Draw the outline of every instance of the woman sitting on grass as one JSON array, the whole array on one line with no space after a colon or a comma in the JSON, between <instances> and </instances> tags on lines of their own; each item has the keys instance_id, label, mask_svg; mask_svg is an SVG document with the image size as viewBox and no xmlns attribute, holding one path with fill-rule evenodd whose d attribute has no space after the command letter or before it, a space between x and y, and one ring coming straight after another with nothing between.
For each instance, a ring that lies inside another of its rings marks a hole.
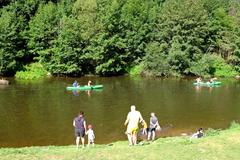
<instances>
[{"instance_id":1,"label":"woman sitting on grass","mask_svg":"<svg viewBox=\"0 0 240 160\"><path fill-rule=\"evenodd\" d=\"M192 135L191 138L199 138L203 137L204 133L203 134L203 129L201 128L199 128L197 132Z\"/></svg>"}]
</instances>

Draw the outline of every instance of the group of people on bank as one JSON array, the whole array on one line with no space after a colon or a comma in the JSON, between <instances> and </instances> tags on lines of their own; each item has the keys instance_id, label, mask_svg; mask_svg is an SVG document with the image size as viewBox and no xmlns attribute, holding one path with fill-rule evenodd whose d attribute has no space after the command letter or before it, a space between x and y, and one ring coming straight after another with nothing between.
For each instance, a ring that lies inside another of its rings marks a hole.
<instances>
[{"instance_id":1,"label":"group of people on bank","mask_svg":"<svg viewBox=\"0 0 240 160\"><path fill-rule=\"evenodd\" d=\"M128 113L127 118L124 124L127 128L126 132L129 144L129 146L132 146L137 145L137 137L139 130L139 122L142 126L141 134L143 135L147 135L147 140L155 140L156 131L159 130L160 132L161 128L158 119L155 114L155 113L152 112L150 118L149 126L148 127L146 122L143 118L140 112L136 110L136 106L132 105L131 108L130 112ZM92 124L86 125L86 122L84 118L84 112L81 111L77 117L73 119L73 126L75 127L76 145L78 149L79 147L80 139L81 141L83 149L85 141L84 136L87 135L88 137L88 146L92 145L93 147L94 145L94 141L95 137ZM197 132L192 135L191 138L201 138L203 135L203 129L199 128Z\"/></svg>"},{"instance_id":2,"label":"group of people on bank","mask_svg":"<svg viewBox=\"0 0 240 160\"><path fill-rule=\"evenodd\" d=\"M149 125L148 127L146 122L142 117L142 116L140 112L136 110L136 108L133 104L131 107L131 111L128 113L127 118L124 124L127 128L126 132L125 132L127 135L129 143L130 146L138 144L137 143L137 134L139 130L139 128L138 124L141 123L143 128L142 129L142 133L143 135L147 135L148 138L146 139L150 140L154 140L155 138L156 130L161 130L161 128L159 124L158 119L155 114L155 113L152 112L151 115Z\"/></svg>"},{"instance_id":3,"label":"group of people on bank","mask_svg":"<svg viewBox=\"0 0 240 160\"><path fill-rule=\"evenodd\" d=\"M155 140L156 130L161 130L160 123L159 125L158 119L153 111L150 115L150 118L149 127L146 122L143 118L140 112L135 109L137 108L133 105L132 104L130 112L128 114L125 122L124 125L127 126L126 132L129 143L129 146L132 146L137 145L137 137L139 130L139 124L143 125L142 126L142 130L140 130L141 134L143 135L147 135L147 140ZM92 145L94 147L94 143L95 135L93 130L93 126L90 124L86 125L86 122L84 118L84 112L81 111L78 116L74 118L73 122L73 126L75 127L76 144L77 148L79 148L79 144L81 139L82 147L84 148L85 141L84 136L87 135L88 137L88 146ZM203 129L199 128L197 132L192 135L191 138L199 138L203 137Z\"/></svg>"},{"instance_id":4,"label":"group of people on bank","mask_svg":"<svg viewBox=\"0 0 240 160\"><path fill-rule=\"evenodd\" d=\"M147 135L148 140L155 140L156 130L160 130L161 128L159 124L158 119L153 112L151 114L149 126L148 126L146 122L142 117L141 113L138 111L136 111L136 108L133 104L131 107L131 111L128 113L127 118L124 124L127 128L126 132L130 146L138 144L137 143L137 134L139 130L139 122L142 126L141 134L143 135ZM73 126L75 127L76 144L77 148L79 148L79 144L81 139L82 147L84 147L85 141L84 136L87 135L88 137L88 145L89 147L92 143L92 146L94 146L94 141L95 137L93 129L93 127L91 124L87 125L85 120L84 117L84 112L81 111L78 116L74 118L73 122Z\"/></svg>"}]
</instances>

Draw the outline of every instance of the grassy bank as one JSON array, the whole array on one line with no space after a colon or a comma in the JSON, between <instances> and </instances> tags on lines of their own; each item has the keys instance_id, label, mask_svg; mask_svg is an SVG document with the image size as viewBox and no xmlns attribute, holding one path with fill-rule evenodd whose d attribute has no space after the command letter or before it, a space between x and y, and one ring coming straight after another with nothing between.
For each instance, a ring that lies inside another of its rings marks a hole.
<instances>
[{"instance_id":1,"label":"grassy bank","mask_svg":"<svg viewBox=\"0 0 240 160\"><path fill-rule=\"evenodd\" d=\"M3 160L71 160L85 160L98 159L107 160L105 159L114 160L122 160L143 159L150 160L148 159L169 160L238 160L240 156L240 138L239 140L240 132L240 124L233 124L229 129L221 131L211 131L203 138L190 141L188 137L178 137L160 138L153 142L148 143L146 142L141 145L133 147L129 147L127 141L120 142L116 142L109 145L96 145L94 148L76 149L75 146L58 146L39 147L13 148L4 148L0 149L0 159Z\"/></svg>"}]
</instances>

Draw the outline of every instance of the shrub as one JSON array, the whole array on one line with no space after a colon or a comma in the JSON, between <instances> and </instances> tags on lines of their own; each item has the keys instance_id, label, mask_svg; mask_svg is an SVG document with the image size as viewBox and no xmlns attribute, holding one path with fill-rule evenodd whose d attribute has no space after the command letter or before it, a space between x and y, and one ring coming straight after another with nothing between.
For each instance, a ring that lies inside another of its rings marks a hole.
<instances>
[{"instance_id":1,"label":"shrub","mask_svg":"<svg viewBox=\"0 0 240 160\"><path fill-rule=\"evenodd\" d=\"M18 79L27 80L33 80L40 79L47 76L48 73L43 67L40 63L33 63L24 67L25 70L24 71L20 71L16 73L15 77Z\"/></svg>"},{"instance_id":2,"label":"shrub","mask_svg":"<svg viewBox=\"0 0 240 160\"><path fill-rule=\"evenodd\" d=\"M236 70L239 74L240 72L240 54L239 57L235 55L233 55L229 57L231 58L228 59L229 64L234 68L235 72Z\"/></svg>"},{"instance_id":3,"label":"shrub","mask_svg":"<svg viewBox=\"0 0 240 160\"><path fill-rule=\"evenodd\" d=\"M234 69L233 69L231 65L227 64L220 56L214 55L204 55L200 60L196 62L192 62L192 64L190 68L190 72L195 75L206 77L212 76L223 77L232 77L238 74L237 73Z\"/></svg>"},{"instance_id":4,"label":"shrub","mask_svg":"<svg viewBox=\"0 0 240 160\"><path fill-rule=\"evenodd\" d=\"M206 136L215 136L220 134L219 130L220 131L219 129L217 130L210 128L206 131Z\"/></svg>"},{"instance_id":5,"label":"shrub","mask_svg":"<svg viewBox=\"0 0 240 160\"><path fill-rule=\"evenodd\" d=\"M240 129L240 124L235 121L233 121L230 126L230 129Z\"/></svg>"},{"instance_id":6,"label":"shrub","mask_svg":"<svg viewBox=\"0 0 240 160\"><path fill-rule=\"evenodd\" d=\"M218 56L217 55L215 60L214 58L213 65L212 67L215 69L214 75L218 77L232 77L237 75L237 72L235 71L234 70L231 66L224 61L221 57Z\"/></svg>"},{"instance_id":7,"label":"shrub","mask_svg":"<svg viewBox=\"0 0 240 160\"><path fill-rule=\"evenodd\" d=\"M213 68L209 67L211 66L211 59L209 59L209 55L204 55L200 60L196 62L192 62L191 66L189 70L190 70L190 73L194 74L194 75L206 77L210 77L211 72L214 72Z\"/></svg>"},{"instance_id":8,"label":"shrub","mask_svg":"<svg viewBox=\"0 0 240 160\"><path fill-rule=\"evenodd\" d=\"M143 64L141 63L137 65L131 68L130 67L129 74L132 75L140 75L142 73L143 69Z\"/></svg>"}]
</instances>

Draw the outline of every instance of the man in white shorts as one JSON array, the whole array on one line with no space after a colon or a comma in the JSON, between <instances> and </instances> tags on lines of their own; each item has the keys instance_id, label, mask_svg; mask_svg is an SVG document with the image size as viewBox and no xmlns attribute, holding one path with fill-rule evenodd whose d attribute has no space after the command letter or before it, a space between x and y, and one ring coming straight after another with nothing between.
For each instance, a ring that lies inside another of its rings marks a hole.
<instances>
[{"instance_id":1,"label":"man in white shorts","mask_svg":"<svg viewBox=\"0 0 240 160\"><path fill-rule=\"evenodd\" d=\"M126 126L127 124L127 131L126 131L130 147L132 145L136 145L137 143L137 139L138 123L140 123L143 119L141 113L138 111L136 111L136 108L133 104L131 107L131 111L128 113L127 118L124 124Z\"/></svg>"}]
</instances>

